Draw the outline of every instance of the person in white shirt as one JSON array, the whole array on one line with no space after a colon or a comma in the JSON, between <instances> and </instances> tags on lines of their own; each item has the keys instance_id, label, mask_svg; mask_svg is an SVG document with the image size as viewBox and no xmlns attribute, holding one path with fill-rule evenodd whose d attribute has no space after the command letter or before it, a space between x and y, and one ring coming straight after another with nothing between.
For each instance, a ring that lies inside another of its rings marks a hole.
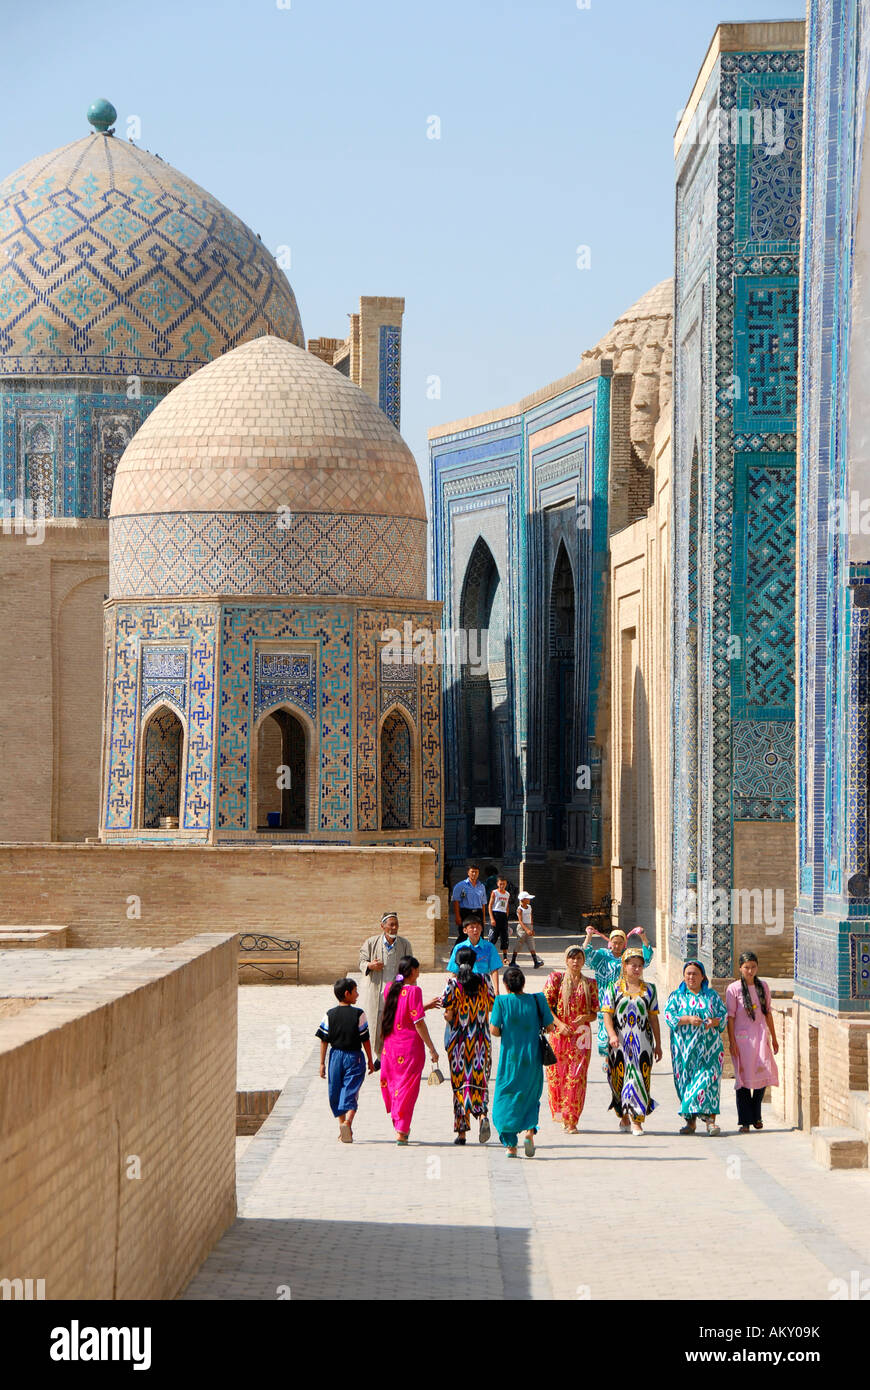
<instances>
[{"instance_id":1,"label":"person in white shirt","mask_svg":"<svg viewBox=\"0 0 870 1390\"><path fill-rule=\"evenodd\" d=\"M519 895L517 914L517 935L519 943L518 948L512 954L510 964L515 966L517 955L525 946L531 954L535 968L543 967L544 963L537 955L535 949L535 936L533 926L533 916L530 904L533 899L533 895L523 890Z\"/></svg>"}]
</instances>

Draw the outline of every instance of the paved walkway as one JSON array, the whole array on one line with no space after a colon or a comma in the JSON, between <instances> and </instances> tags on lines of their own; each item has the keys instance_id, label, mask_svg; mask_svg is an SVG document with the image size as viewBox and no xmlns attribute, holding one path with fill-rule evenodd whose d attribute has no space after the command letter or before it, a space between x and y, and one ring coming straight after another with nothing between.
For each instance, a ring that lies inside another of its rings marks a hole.
<instances>
[{"instance_id":1,"label":"paved walkway","mask_svg":"<svg viewBox=\"0 0 870 1390\"><path fill-rule=\"evenodd\" d=\"M849 1285L870 1276L870 1176L867 1171L824 1172L812 1162L808 1139L783 1127L765 1106L765 1130L738 1137L732 1084L723 1084L722 1137L681 1138L671 1074L665 1060L654 1072L653 1093L659 1104L642 1139L617 1134L602 1073L594 1056L580 1135L570 1138L551 1123L544 1099L537 1157L508 1161L497 1141L453 1148L450 1085L421 1089L409 1148L397 1148L376 1084L365 1082L352 1147L339 1144L318 1069L319 1045L312 1033L333 995L327 987L243 987L240 991L240 1090L285 1086L271 1117L251 1141L239 1141L239 1218L186 1289L186 1299L361 1299L365 1298L624 1299L629 1284L653 1298L830 1299L839 1278ZM428 975L421 980L425 999L441 990L445 976ZM441 1017L432 1010L426 1017L443 1053ZM543 972L528 972L529 987L541 988Z\"/></svg>"}]
</instances>

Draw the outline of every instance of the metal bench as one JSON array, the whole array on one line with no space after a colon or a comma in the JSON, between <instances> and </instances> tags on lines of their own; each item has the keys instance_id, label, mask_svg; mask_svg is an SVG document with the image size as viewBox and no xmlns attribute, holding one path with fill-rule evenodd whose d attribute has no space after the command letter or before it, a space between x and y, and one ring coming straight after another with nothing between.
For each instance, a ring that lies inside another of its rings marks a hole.
<instances>
[{"instance_id":1,"label":"metal bench","mask_svg":"<svg viewBox=\"0 0 870 1390\"><path fill-rule=\"evenodd\" d=\"M297 939L284 938L258 933L246 933L239 936L239 967L249 966L272 979L284 979L287 972L294 969L296 985L300 983L300 952L301 942Z\"/></svg>"},{"instance_id":2,"label":"metal bench","mask_svg":"<svg viewBox=\"0 0 870 1390\"><path fill-rule=\"evenodd\" d=\"M603 922L609 927L611 920L612 898L611 894L605 894L601 899L600 903L586 907L580 909L580 927L593 926L600 929Z\"/></svg>"}]
</instances>

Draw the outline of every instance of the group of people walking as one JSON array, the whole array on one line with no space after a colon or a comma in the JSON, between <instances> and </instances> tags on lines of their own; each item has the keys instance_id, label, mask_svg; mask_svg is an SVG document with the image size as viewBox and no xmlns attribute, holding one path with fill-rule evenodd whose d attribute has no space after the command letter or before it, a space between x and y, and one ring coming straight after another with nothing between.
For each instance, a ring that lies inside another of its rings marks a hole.
<instances>
[{"instance_id":1,"label":"group of people walking","mask_svg":"<svg viewBox=\"0 0 870 1390\"><path fill-rule=\"evenodd\" d=\"M551 1115L567 1134L575 1134L584 1108L594 1030L620 1133L639 1135L656 1104L652 1097L652 1072L663 1056L657 987L643 978L654 952L643 931L614 929L607 938L589 927L584 943L567 948L563 969L550 972L541 992L525 993L525 973L514 963L506 967L493 942L482 938L482 923L476 915L463 918L463 935L450 956L447 987L427 1002L418 983L420 967L394 913L384 913L380 931L364 943L360 953L361 987L348 977L335 982L336 1007L328 1011L316 1032L321 1041L321 1075L325 1076L329 1048L329 1099L342 1142L349 1143L364 1075L379 1072L382 1097L400 1145L407 1145L427 1054L431 1063L430 1084L441 1082L438 1051L426 1022L428 1012L443 1010L445 1048L453 1096L454 1144L463 1147L476 1120L479 1142L487 1143L494 1127L508 1157L516 1157L521 1139L525 1155L533 1157L545 1077ZM687 960L680 985L668 997L663 1013L670 1032L674 1084L680 1101L681 1135L695 1134L700 1119L709 1135L718 1135L725 1034L733 1062L740 1133L763 1128L761 1108L766 1086L778 1084L776 1039L768 985L759 978L755 953L742 953L738 978L726 988L724 1003L710 985L701 961ZM498 1065L491 1093L493 1037L501 1039ZM606 944L592 947L596 935Z\"/></svg>"}]
</instances>

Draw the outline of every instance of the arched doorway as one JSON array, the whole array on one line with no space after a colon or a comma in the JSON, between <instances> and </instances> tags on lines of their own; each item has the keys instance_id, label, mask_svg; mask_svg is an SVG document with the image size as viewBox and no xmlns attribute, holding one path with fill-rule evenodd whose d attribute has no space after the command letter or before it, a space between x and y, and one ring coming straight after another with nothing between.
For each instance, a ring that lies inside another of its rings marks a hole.
<instances>
[{"instance_id":1,"label":"arched doorway","mask_svg":"<svg viewBox=\"0 0 870 1390\"><path fill-rule=\"evenodd\" d=\"M143 810L142 823L146 829L177 828L180 821L182 759L184 740L184 729L180 718L169 706L161 705L148 719L144 732ZM174 825L160 825L168 818Z\"/></svg>"},{"instance_id":2,"label":"arched doorway","mask_svg":"<svg viewBox=\"0 0 870 1390\"><path fill-rule=\"evenodd\" d=\"M303 831L307 829L307 740L305 726L289 710L281 708L271 712L262 719L257 729L255 822L257 830L276 830Z\"/></svg>"},{"instance_id":3,"label":"arched doorway","mask_svg":"<svg viewBox=\"0 0 870 1390\"><path fill-rule=\"evenodd\" d=\"M394 709L387 716L381 729L380 746L381 806L381 829L410 829L412 825L412 788L411 767L412 745L410 727L398 710Z\"/></svg>"},{"instance_id":4,"label":"arched doorway","mask_svg":"<svg viewBox=\"0 0 870 1390\"><path fill-rule=\"evenodd\" d=\"M507 606L505 589L491 550L482 536L478 537L469 559L460 602L460 629L467 635L468 657L461 669L462 730L460 748L460 794L462 809L467 813L470 830L467 851L488 858L500 858L503 852L503 824L475 825L475 808L505 808L509 796L507 759L510 746L508 693ZM485 649L479 635L487 632ZM473 661L474 655L485 655L485 660Z\"/></svg>"},{"instance_id":5,"label":"arched doorway","mask_svg":"<svg viewBox=\"0 0 870 1390\"><path fill-rule=\"evenodd\" d=\"M548 844L552 850L566 849L567 807L573 796L574 748L575 643L576 605L574 576L563 540L559 546L553 571L548 612L547 734Z\"/></svg>"}]
</instances>

